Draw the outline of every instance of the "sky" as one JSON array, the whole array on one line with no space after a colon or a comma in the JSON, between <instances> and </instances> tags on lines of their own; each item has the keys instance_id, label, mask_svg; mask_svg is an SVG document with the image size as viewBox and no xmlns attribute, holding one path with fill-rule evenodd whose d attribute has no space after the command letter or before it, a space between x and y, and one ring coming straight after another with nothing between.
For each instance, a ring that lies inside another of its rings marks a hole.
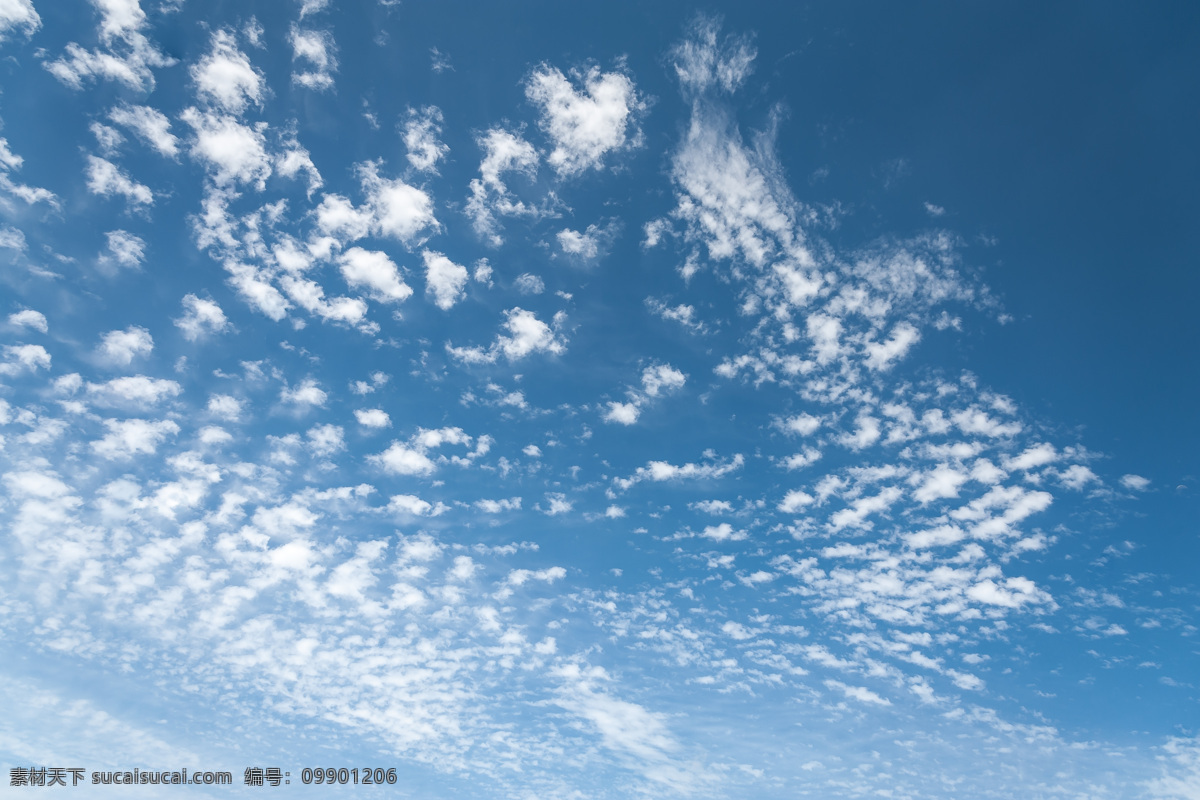
<instances>
[{"instance_id":1,"label":"sky","mask_svg":"<svg viewBox=\"0 0 1200 800\"><path fill-rule=\"evenodd\" d=\"M0 699L0 766L232 772L234 787L140 787L138 797L330 796L300 780L303 768L395 768L397 784L336 789L362 797L463 798L1200 798L1200 530L1200 279L1195 257L1200 128L1200 11L1189 4L692 4L125 0L0 0ZM246 767L287 770L288 787L244 787ZM87 787L79 796L124 797L120 787Z\"/></svg>"}]
</instances>

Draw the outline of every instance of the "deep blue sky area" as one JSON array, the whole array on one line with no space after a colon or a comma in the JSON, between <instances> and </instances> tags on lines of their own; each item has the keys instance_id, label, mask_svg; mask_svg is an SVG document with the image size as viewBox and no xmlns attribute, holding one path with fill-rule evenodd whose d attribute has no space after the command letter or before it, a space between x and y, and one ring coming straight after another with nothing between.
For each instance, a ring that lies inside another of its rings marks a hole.
<instances>
[{"instance_id":1,"label":"deep blue sky area","mask_svg":"<svg viewBox=\"0 0 1200 800\"><path fill-rule=\"evenodd\" d=\"M124 797L129 790L90 773L176 769L228 771L232 787L191 786L194 797L251 795L247 767L280 767L294 796L526 799L887 797L1195 798L1199 789L1200 380L1196 222L1200 214L1200 11L1192 4L1043 3L573 4L298 0L240 3L187 0L0 1L0 697L0 761L8 787L27 786L31 769L79 766L88 772L80 797ZM396 784L327 788L304 768L394 768ZM137 794L165 798L179 789L147 784Z\"/></svg>"}]
</instances>

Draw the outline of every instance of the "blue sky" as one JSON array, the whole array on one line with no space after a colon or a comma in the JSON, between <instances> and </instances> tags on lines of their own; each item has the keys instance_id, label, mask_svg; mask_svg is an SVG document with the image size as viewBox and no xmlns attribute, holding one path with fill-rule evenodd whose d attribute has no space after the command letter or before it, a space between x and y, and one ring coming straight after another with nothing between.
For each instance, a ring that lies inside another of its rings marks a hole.
<instances>
[{"instance_id":1,"label":"blue sky","mask_svg":"<svg viewBox=\"0 0 1200 800\"><path fill-rule=\"evenodd\" d=\"M396 767L398 795L417 798L1200 797L1197 689L1198 285L1194 239L1200 14L1184 5L1145 12L1113 4L707 6L333 2L241 3L0 1L0 648L0 763L9 766L223 770L276 766L292 772L291 795L326 796L297 782L303 767ZM262 792L239 786L194 797Z\"/></svg>"}]
</instances>

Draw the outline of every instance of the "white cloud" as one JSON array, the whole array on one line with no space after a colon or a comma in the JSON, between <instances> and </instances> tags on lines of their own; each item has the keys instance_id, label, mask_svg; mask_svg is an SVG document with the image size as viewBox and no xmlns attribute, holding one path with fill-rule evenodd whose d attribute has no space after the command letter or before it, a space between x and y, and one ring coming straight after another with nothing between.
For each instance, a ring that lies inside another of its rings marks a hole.
<instances>
[{"instance_id":1,"label":"white cloud","mask_svg":"<svg viewBox=\"0 0 1200 800\"><path fill-rule=\"evenodd\" d=\"M570 229L565 229L556 234L560 247L565 254L577 255L586 260L595 258L599 251L599 243L596 237L587 233L583 233Z\"/></svg>"},{"instance_id":2,"label":"white cloud","mask_svg":"<svg viewBox=\"0 0 1200 800\"><path fill-rule=\"evenodd\" d=\"M315 426L306 432L309 448L319 457L326 457L345 449L344 430L339 426L328 424Z\"/></svg>"},{"instance_id":3,"label":"white cloud","mask_svg":"<svg viewBox=\"0 0 1200 800\"><path fill-rule=\"evenodd\" d=\"M756 52L746 37L729 35L719 43L720 21L710 17L700 17L693 23L686 39L672 49L671 58L680 84L689 93L700 94L716 88L730 93L739 87L752 72Z\"/></svg>"},{"instance_id":4,"label":"white cloud","mask_svg":"<svg viewBox=\"0 0 1200 800\"><path fill-rule=\"evenodd\" d=\"M542 294L545 290L545 283L541 277L530 273L523 273L514 280L514 286L521 294L528 295Z\"/></svg>"},{"instance_id":5,"label":"white cloud","mask_svg":"<svg viewBox=\"0 0 1200 800\"><path fill-rule=\"evenodd\" d=\"M531 312L517 307L505 312L506 320L503 327L512 335L498 335L494 343L486 350L480 347L458 348L447 345L448 352L454 357L467 363L493 363L502 355L512 362L537 352L560 354L565 352L565 343L555 331L566 318L562 311L555 315L553 328L540 320Z\"/></svg>"},{"instance_id":6,"label":"white cloud","mask_svg":"<svg viewBox=\"0 0 1200 800\"><path fill-rule=\"evenodd\" d=\"M261 190L272 171L272 160L267 153L264 132L267 123L259 123L252 127L240 123L232 116L189 108L181 114L181 119L193 128L195 137L189 153L210 171L215 182L221 187L235 183L250 184Z\"/></svg>"},{"instance_id":7,"label":"white cloud","mask_svg":"<svg viewBox=\"0 0 1200 800\"><path fill-rule=\"evenodd\" d=\"M229 282L250 305L273 320L280 321L285 317L291 305L276 288L264 279L265 274L251 266L234 261L227 261L224 266L230 277Z\"/></svg>"},{"instance_id":8,"label":"white cloud","mask_svg":"<svg viewBox=\"0 0 1200 800\"><path fill-rule=\"evenodd\" d=\"M112 266L134 269L139 268L145 257L146 244L144 240L133 234L123 230L115 230L106 233L107 251L99 255L98 264L107 271Z\"/></svg>"},{"instance_id":9,"label":"white cloud","mask_svg":"<svg viewBox=\"0 0 1200 800\"><path fill-rule=\"evenodd\" d=\"M385 253L377 251L370 251L357 247L353 247L345 252L339 259L341 273L349 285L357 287L364 286L370 290L374 298L382 302L400 302L412 295L412 289L401 278L397 267Z\"/></svg>"},{"instance_id":10,"label":"white cloud","mask_svg":"<svg viewBox=\"0 0 1200 800\"><path fill-rule=\"evenodd\" d=\"M74 42L68 43L65 57L44 63L44 67L61 82L77 90L82 89L85 82L95 79L114 80L138 92L149 92L155 87L153 68L174 66L176 61L160 52L141 32L146 22L146 17L137 0L93 0L101 15L99 37L106 50L86 50Z\"/></svg>"},{"instance_id":11,"label":"white cloud","mask_svg":"<svg viewBox=\"0 0 1200 800\"><path fill-rule=\"evenodd\" d=\"M881 343L871 342L866 345L867 358L866 365L873 370L887 370L898 360L902 359L908 351L920 338L920 333L915 327L903 321L894 327L891 337L886 341Z\"/></svg>"},{"instance_id":12,"label":"white cloud","mask_svg":"<svg viewBox=\"0 0 1200 800\"><path fill-rule=\"evenodd\" d=\"M5 359L0 364L0 375L15 375L25 370L34 371L40 368L49 368L51 363L51 356L45 348L39 345L21 345L11 346L5 345L4 349Z\"/></svg>"},{"instance_id":13,"label":"white cloud","mask_svg":"<svg viewBox=\"0 0 1200 800\"><path fill-rule=\"evenodd\" d=\"M90 193L104 197L119 196L123 197L131 207L152 205L154 201L152 192L148 187L135 181L124 171L106 159L95 156L88 156L87 176L88 180L87 187Z\"/></svg>"},{"instance_id":14,"label":"white cloud","mask_svg":"<svg viewBox=\"0 0 1200 800\"><path fill-rule=\"evenodd\" d=\"M864 412L857 417L857 428L854 432L845 434L839 437L839 442L849 448L856 451L864 449L872 445L879 440L881 434L879 420Z\"/></svg>"},{"instance_id":15,"label":"white cloud","mask_svg":"<svg viewBox=\"0 0 1200 800\"><path fill-rule=\"evenodd\" d=\"M465 296L464 289L470 276L466 268L451 261L442 254L426 250L421 253L426 269L427 294L432 295L437 306L444 310L448 310L459 300Z\"/></svg>"},{"instance_id":16,"label":"white cloud","mask_svg":"<svg viewBox=\"0 0 1200 800\"><path fill-rule=\"evenodd\" d=\"M280 401L289 404L302 408L323 407L328 399L328 394L320 388L317 382L312 379L305 379L296 388L285 387L280 393Z\"/></svg>"},{"instance_id":17,"label":"white cloud","mask_svg":"<svg viewBox=\"0 0 1200 800\"><path fill-rule=\"evenodd\" d=\"M217 394L210 397L207 407L207 411L214 416L230 421L235 422L240 420L243 408L242 402L230 395Z\"/></svg>"},{"instance_id":18,"label":"white cloud","mask_svg":"<svg viewBox=\"0 0 1200 800\"><path fill-rule=\"evenodd\" d=\"M449 147L440 140L443 118L441 110L435 106L426 106L418 110L409 108L404 128L403 138L407 151L407 159L415 170L437 174L436 165L449 151Z\"/></svg>"},{"instance_id":19,"label":"white cloud","mask_svg":"<svg viewBox=\"0 0 1200 800\"><path fill-rule=\"evenodd\" d=\"M1151 485L1149 480L1141 476L1133 474L1125 474L1120 480L1122 486L1127 489L1135 491L1144 491Z\"/></svg>"},{"instance_id":20,"label":"white cloud","mask_svg":"<svg viewBox=\"0 0 1200 800\"><path fill-rule=\"evenodd\" d=\"M353 412L359 424L365 427L372 428L383 428L391 426L390 416L384 411L380 409L357 409Z\"/></svg>"},{"instance_id":21,"label":"white cloud","mask_svg":"<svg viewBox=\"0 0 1200 800\"><path fill-rule=\"evenodd\" d=\"M228 331L231 326L223 311L215 301L200 298L193 294L187 294L182 300L184 316L173 321L188 341L195 341L204 336Z\"/></svg>"},{"instance_id":22,"label":"white cloud","mask_svg":"<svg viewBox=\"0 0 1200 800\"><path fill-rule=\"evenodd\" d=\"M86 387L88 394L101 403L108 405L154 405L166 399L176 397L182 392L182 387L176 381L151 378L143 375L119 377L101 384L88 383Z\"/></svg>"},{"instance_id":23,"label":"white cloud","mask_svg":"<svg viewBox=\"0 0 1200 800\"><path fill-rule=\"evenodd\" d=\"M148 144L165 157L174 158L178 155L178 139L170 131L170 121L162 112L147 106L122 105L114 108L109 112L110 120L131 130L140 139Z\"/></svg>"},{"instance_id":24,"label":"white cloud","mask_svg":"<svg viewBox=\"0 0 1200 800\"><path fill-rule=\"evenodd\" d=\"M331 35L328 31L303 30L293 24L289 36L289 41L293 49L293 62L305 62L308 68L292 71L292 82L305 88L321 91L334 87L332 74L337 70L336 48Z\"/></svg>"},{"instance_id":25,"label":"white cloud","mask_svg":"<svg viewBox=\"0 0 1200 800\"><path fill-rule=\"evenodd\" d=\"M801 509L810 505L814 502L814 498L806 492L799 490L790 490L776 508L781 512L787 514L793 514Z\"/></svg>"},{"instance_id":26,"label":"white cloud","mask_svg":"<svg viewBox=\"0 0 1200 800\"><path fill-rule=\"evenodd\" d=\"M190 73L200 97L232 114L240 114L250 102L260 106L265 96L265 81L261 73L252 66L247 56L237 48L234 34L227 30L218 30L212 34L210 52L198 63L192 66Z\"/></svg>"},{"instance_id":27,"label":"white cloud","mask_svg":"<svg viewBox=\"0 0 1200 800\"><path fill-rule=\"evenodd\" d=\"M391 510L416 516L425 516L434 517L439 516L449 510L448 506L440 502L432 504L414 495L403 494L391 496L388 506Z\"/></svg>"},{"instance_id":28,"label":"white cloud","mask_svg":"<svg viewBox=\"0 0 1200 800\"><path fill-rule=\"evenodd\" d=\"M1052 445L1044 443L1030 447L1017 456L1005 460L1004 465L1006 469L1028 471L1052 463L1058 459L1058 454Z\"/></svg>"},{"instance_id":29,"label":"white cloud","mask_svg":"<svg viewBox=\"0 0 1200 800\"><path fill-rule=\"evenodd\" d=\"M737 454L725 463L716 462L704 464L686 463L680 466L663 461L649 461L646 466L638 468L630 478L614 480L614 484L622 489L627 489L638 482L647 481L660 482L682 480L710 480L720 478L740 469L744 464L744 455Z\"/></svg>"},{"instance_id":30,"label":"white cloud","mask_svg":"<svg viewBox=\"0 0 1200 800\"><path fill-rule=\"evenodd\" d=\"M499 500L491 499L483 499L479 500L474 503L475 507L488 514L496 514L520 510L522 506L522 497L513 497Z\"/></svg>"},{"instance_id":31,"label":"white cloud","mask_svg":"<svg viewBox=\"0 0 1200 800\"><path fill-rule=\"evenodd\" d=\"M103 438L92 443L92 449L101 457L111 460L125 459L138 454L154 454L164 439L178 433L181 428L172 420L151 421L140 419L130 419L126 420L106 419L103 424L109 431Z\"/></svg>"},{"instance_id":32,"label":"white cloud","mask_svg":"<svg viewBox=\"0 0 1200 800\"><path fill-rule=\"evenodd\" d=\"M420 234L428 229L438 230L440 226L434 215L432 200L428 193L423 190L405 183L402 179L387 180L378 174L380 163L369 162L359 166L359 175L373 215L371 228L380 235L391 237L406 244L416 242Z\"/></svg>"},{"instance_id":33,"label":"white cloud","mask_svg":"<svg viewBox=\"0 0 1200 800\"><path fill-rule=\"evenodd\" d=\"M642 379L644 393L650 397L657 397L662 393L668 393L681 388L685 385L686 377L684 373L668 364L658 364L644 369Z\"/></svg>"},{"instance_id":34,"label":"white cloud","mask_svg":"<svg viewBox=\"0 0 1200 800\"><path fill-rule=\"evenodd\" d=\"M637 119L646 108L629 77L620 72L603 73L595 66L583 74L573 73L574 82L580 85L579 92L561 71L544 64L533 72L526 84L526 97L540 109L539 123L555 146L546 160L561 175L574 175L589 169L600 169L605 154L641 144L641 133L637 126Z\"/></svg>"},{"instance_id":35,"label":"white cloud","mask_svg":"<svg viewBox=\"0 0 1200 800\"><path fill-rule=\"evenodd\" d=\"M639 407L634 403L609 402L608 410L604 417L604 421L628 425L633 425L637 420L640 413Z\"/></svg>"},{"instance_id":36,"label":"white cloud","mask_svg":"<svg viewBox=\"0 0 1200 800\"><path fill-rule=\"evenodd\" d=\"M555 516L570 512L573 507L573 503L567 500L565 494L556 492L546 493L547 506L543 511L546 515Z\"/></svg>"},{"instance_id":37,"label":"white cloud","mask_svg":"<svg viewBox=\"0 0 1200 800\"><path fill-rule=\"evenodd\" d=\"M48 333L48 326L46 317L40 312L30 309L26 309L9 315L8 320L9 324L20 327L31 328L44 333Z\"/></svg>"},{"instance_id":38,"label":"white cloud","mask_svg":"<svg viewBox=\"0 0 1200 800\"><path fill-rule=\"evenodd\" d=\"M502 177L506 172L516 172L534 178L538 162L537 151L519 135L500 128L492 128L477 139L478 146L485 152L480 164L480 178L472 180L466 210L476 232L493 246L499 246L503 242L496 216L536 216L540 212L513 197Z\"/></svg>"},{"instance_id":39,"label":"white cloud","mask_svg":"<svg viewBox=\"0 0 1200 800\"><path fill-rule=\"evenodd\" d=\"M846 698L873 705L890 706L891 701L864 687L853 686L834 680L827 680L823 683L829 688L842 692Z\"/></svg>"},{"instance_id":40,"label":"white cloud","mask_svg":"<svg viewBox=\"0 0 1200 800\"><path fill-rule=\"evenodd\" d=\"M137 326L131 326L122 331L115 330L104 334L98 349L99 354L107 361L116 365L125 366L129 365L135 357L149 354L153 349L153 339L148 330Z\"/></svg>"},{"instance_id":41,"label":"white cloud","mask_svg":"<svg viewBox=\"0 0 1200 800\"><path fill-rule=\"evenodd\" d=\"M420 429L405 443L394 441L384 452L366 457L369 462L392 474L426 476L436 471L438 465L429 455L430 451L448 444L470 446L472 437L464 433L461 428L446 427L438 429ZM491 440L489 436L481 436L478 441L479 446L475 452L465 457L454 457L459 464L469 461L477 455L486 452L486 447L490 446Z\"/></svg>"},{"instance_id":42,"label":"white cloud","mask_svg":"<svg viewBox=\"0 0 1200 800\"><path fill-rule=\"evenodd\" d=\"M26 37L30 36L41 27L41 20L33 6L31 0L3 0L0 4L0 41L4 40L11 31L21 30Z\"/></svg>"}]
</instances>

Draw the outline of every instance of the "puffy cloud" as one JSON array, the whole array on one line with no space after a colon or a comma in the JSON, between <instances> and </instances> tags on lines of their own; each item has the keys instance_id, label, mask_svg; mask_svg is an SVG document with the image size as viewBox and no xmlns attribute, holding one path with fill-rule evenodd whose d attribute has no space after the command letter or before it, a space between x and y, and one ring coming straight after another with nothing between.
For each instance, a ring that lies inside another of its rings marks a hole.
<instances>
[{"instance_id":1,"label":"puffy cloud","mask_svg":"<svg viewBox=\"0 0 1200 800\"><path fill-rule=\"evenodd\" d=\"M214 182L221 186L237 183L252 184L261 191L272 171L272 160L267 153L264 132L267 124L259 123L253 127L242 124L233 116L188 108L181 115L181 119L193 128L195 137L189 153L211 172Z\"/></svg>"},{"instance_id":2,"label":"puffy cloud","mask_svg":"<svg viewBox=\"0 0 1200 800\"><path fill-rule=\"evenodd\" d=\"M48 326L46 318L42 313L31 309L26 309L9 315L8 320L9 324L19 327L30 328L37 330L43 333L48 333Z\"/></svg>"},{"instance_id":3,"label":"puffy cloud","mask_svg":"<svg viewBox=\"0 0 1200 800\"><path fill-rule=\"evenodd\" d=\"M619 72L603 73L596 66L582 74L571 75L579 90L557 69L544 64L533 72L526 84L526 97L540 109L539 124L555 145L546 161L561 175L574 175L590 169L600 169L605 154L641 144L641 133L637 126L637 119L646 109L629 76Z\"/></svg>"},{"instance_id":4,"label":"puffy cloud","mask_svg":"<svg viewBox=\"0 0 1200 800\"><path fill-rule=\"evenodd\" d=\"M102 358L115 365L126 366L130 364L135 357L146 355L152 351L154 346L153 339L148 330L138 326L131 326L121 331L116 330L106 333L102 338L98 351Z\"/></svg>"},{"instance_id":5,"label":"puffy cloud","mask_svg":"<svg viewBox=\"0 0 1200 800\"><path fill-rule=\"evenodd\" d=\"M440 253L425 250L422 254L426 269L427 294L432 296L436 305L443 310L448 310L460 299L464 296L464 288L469 278L469 274L466 268L451 261Z\"/></svg>"},{"instance_id":6,"label":"puffy cloud","mask_svg":"<svg viewBox=\"0 0 1200 800\"><path fill-rule=\"evenodd\" d=\"M230 329L230 323L221 308L215 301L200 298L193 294L188 294L182 300L184 316L173 321L188 341L195 341L205 335L220 333Z\"/></svg>"},{"instance_id":7,"label":"puffy cloud","mask_svg":"<svg viewBox=\"0 0 1200 800\"><path fill-rule=\"evenodd\" d=\"M109 120L130 130L140 139L151 146L162 155L174 159L178 153L178 139L170 131L170 121L162 112L147 106L122 105L114 108L109 113Z\"/></svg>"},{"instance_id":8,"label":"puffy cloud","mask_svg":"<svg viewBox=\"0 0 1200 800\"><path fill-rule=\"evenodd\" d=\"M555 315L553 328L540 320L531 312L517 307L505 312L506 320L503 326L511 335L498 335L494 343L486 350L480 347L458 348L447 345L448 352L454 357L467 363L493 363L502 355L510 361L518 360L536 352L559 354L565 352L565 344L555 330L566 320L562 311Z\"/></svg>"},{"instance_id":9,"label":"puffy cloud","mask_svg":"<svg viewBox=\"0 0 1200 800\"><path fill-rule=\"evenodd\" d=\"M665 461L650 461L643 467L638 468L631 477L624 479L614 479L614 484L623 490L628 489L635 484L643 481L662 482L684 480L710 480L720 478L738 470L744 465L744 455L737 454L725 463L717 462L698 464L689 462L682 465L675 465Z\"/></svg>"},{"instance_id":10,"label":"puffy cloud","mask_svg":"<svg viewBox=\"0 0 1200 800\"><path fill-rule=\"evenodd\" d=\"M429 456L429 452L446 444L457 445L469 445L473 439L459 428L442 428L440 429L421 429L406 443L395 441L382 453L368 456L367 460L387 472L400 475L428 476L437 470L437 463ZM481 443L488 437L481 437Z\"/></svg>"},{"instance_id":11,"label":"puffy cloud","mask_svg":"<svg viewBox=\"0 0 1200 800\"><path fill-rule=\"evenodd\" d=\"M525 295L536 295L545 292L545 283L541 277L530 273L523 273L514 280L514 287L521 293Z\"/></svg>"},{"instance_id":12,"label":"puffy cloud","mask_svg":"<svg viewBox=\"0 0 1200 800\"><path fill-rule=\"evenodd\" d=\"M547 506L542 510L546 515L555 516L570 512L573 507L573 503L567 500L565 494L556 492L546 493Z\"/></svg>"},{"instance_id":13,"label":"puffy cloud","mask_svg":"<svg viewBox=\"0 0 1200 800\"><path fill-rule=\"evenodd\" d=\"M300 408L323 407L328 399L328 394L320 388L317 382L312 379L306 379L294 388L286 387L281 391L280 398L281 402L293 405Z\"/></svg>"},{"instance_id":14,"label":"puffy cloud","mask_svg":"<svg viewBox=\"0 0 1200 800\"><path fill-rule=\"evenodd\" d=\"M400 179L388 180L379 176L377 163L369 163L360 167L360 177L374 215L374 227L380 235L392 237L406 244L417 239L418 235L428 229L436 229L440 227L434 215L431 197L423 190L408 184Z\"/></svg>"},{"instance_id":15,"label":"puffy cloud","mask_svg":"<svg viewBox=\"0 0 1200 800\"><path fill-rule=\"evenodd\" d=\"M604 420L608 422L618 423L624 425L631 425L636 422L640 414L640 410L637 404L633 403L609 402L607 412L604 416Z\"/></svg>"},{"instance_id":16,"label":"puffy cloud","mask_svg":"<svg viewBox=\"0 0 1200 800\"><path fill-rule=\"evenodd\" d=\"M658 364L644 369L642 379L644 393L650 397L656 397L663 393L667 393L682 388L687 380L684 373L668 364Z\"/></svg>"},{"instance_id":17,"label":"puffy cloud","mask_svg":"<svg viewBox=\"0 0 1200 800\"><path fill-rule=\"evenodd\" d=\"M315 426L306 432L308 447L319 457L326 457L345 449L344 430L339 426L328 424Z\"/></svg>"},{"instance_id":18,"label":"puffy cloud","mask_svg":"<svg viewBox=\"0 0 1200 800\"><path fill-rule=\"evenodd\" d=\"M1004 465L1006 469L1028 471L1055 462L1058 458L1058 454L1052 444L1042 443L1030 447L1018 455L1005 460Z\"/></svg>"},{"instance_id":19,"label":"puffy cloud","mask_svg":"<svg viewBox=\"0 0 1200 800\"><path fill-rule=\"evenodd\" d=\"M365 427L372 428L384 428L391 425L390 416L384 411L380 409L357 409L353 412L359 424Z\"/></svg>"},{"instance_id":20,"label":"puffy cloud","mask_svg":"<svg viewBox=\"0 0 1200 800\"><path fill-rule=\"evenodd\" d=\"M265 96L265 81L261 73L252 66L247 56L237 48L234 34L228 30L218 30L212 34L210 52L189 71L201 98L231 114L240 114L250 102L260 106Z\"/></svg>"},{"instance_id":21,"label":"puffy cloud","mask_svg":"<svg viewBox=\"0 0 1200 800\"><path fill-rule=\"evenodd\" d=\"M866 365L873 370L888 370L896 360L902 359L907 352L920 338L920 333L915 327L908 323L900 323L894 327L891 337L886 341L881 343L870 342L866 347L867 356Z\"/></svg>"},{"instance_id":22,"label":"puffy cloud","mask_svg":"<svg viewBox=\"0 0 1200 800\"><path fill-rule=\"evenodd\" d=\"M1120 482L1124 488L1135 491L1144 491L1151 485L1149 480L1141 476L1133 474L1127 474L1121 477Z\"/></svg>"},{"instance_id":23,"label":"puffy cloud","mask_svg":"<svg viewBox=\"0 0 1200 800\"><path fill-rule=\"evenodd\" d=\"M414 495L401 494L392 496L387 507L393 511L416 516L425 516L434 517L446 512L450 508L442 503L432 504Z\"/></svg>"},{"instance_id":24,"label":"puffy cloud","mask_svg":"<svg viewBox=\"0 0 1200 800\"><path fill-rule=\"evenodd\" d=\"M24 371L35 371L40 368L49 368L51 363L51 356L45 348L39 345L21 345L11 346L5 345L4 350L4 360L0 364L0 375L14 375Z\"/></svg>"},{"instance_id":25,"label":"puffy cloud","mask_svg":"<svg viewBox=\"0 0 1200 800\"><path fill-rule=\"evenodd\" d=\"M116 230L105 233L107 250L98 257L99 265L107 270L114 266L135 269L139 267L144 260L146 244L144 240L133 234L123 230Z\"/></svg>"},{"instance_id":26,"label":"puffy cloud","mask_svg":"<svg viewBox=\"0 0 1200 800\"><path fill-rule=\"evenodd\" d=\"M293 24L289 34L289 41L293 49L293 62L304 62L307 68L292 71L292 82L305 88L322 91L333 87L332 73L336 72L338 66L335 54L336 47L329 32L324 31L303 30Z\"/></svg>"},{"instance_id":27,"label":"puffy cloud","mask_svg":"<svg viewBox=\"0 0 1200 800\"><path fill-rule=\"evenodd\" d=\"M117 420L108 419L103 422L108 432L103 438L92 443L92 449L100 456L109 460L117 460L126 459L138 454L154 454L163 440L179 432L179 425L171 420L151 421L140 419Z\"/></svg>"},{"instance_id":28,"label":"puffy cloud","mask_svg":"<svg viewBox=\"0 0 1200 800\"><path fill-rule=\"evenodd\" d=\"M346 251L339 259L339 265L343 276L349 285L356 287L367 287L375 299L381 302L400 302L412 295L412 289L401 278L397 267L385 253L377 251L369 251L356 246Z\"/></svg>"},{"instance_id":29,"label":"puffy cloud","mask_svg":"<svg viewBox=\"0 0 1200 800\"><path fill-rule=\"evenodd\" d=\"M470 193L465 210L477 234L482 237L493 247L504 243L496 216L539 216L542 212L515 198L504 181L503 174L515 171L531 178L536 174L538 159L537 151L519 135L500 128L492 128L476 139L484 154L480 167L480 178L470 181Z\"/></svg>"},{"instance_id":30,"label":"puffy cloud","mask_svg":"<svg viewBox=\"0 0 1200 800\"><path fill-rule=\"evenodd\" d=\"M207 411L214 416L230 421L235 422L240 420L243 408L243 403L231 395L217 394L210 397L207 407Z\"/></svg>"},{"instance_id":31,"label":"puffy cloud","mask_svg":"<svg viewBox=\"0 0 1200 800\"><path fill-rule=\"evenodd\" d=\"M24 36L30 36L41 27L41 20L33 6L31 0L5 0L0 3L0 41L4 40L11 31L20 30Z\"/></svg>"},{"instance_id":32,"label":"puffy cloud","mask_svg":"<svg viewBox=\"0 0 1200 800\"><path fill-rule=\"evenodd\" d=\"M491 499L483 499L479 500L474 503L475 507L488 514L496 514L513 511L520 511L522 504L522 497L513 497L499 500Z\"/></svg>"},{"instance_id":33,"label":"puffy cloud","mask_svg":"<svg viewBox=\"0 0 1200 800\"><path fill-rule=\"evenodd\" d=\"M137 0L97 0L93 3L101 13L99 38L106 49L86 50L74 42L67 44L64 57L44 63L45 68L61 82L80 91L86 82L97 79L118 81L134 91L147 92L155 87L153 68L173 66L176 61L160 52L141 32L146 23L146 16Z\"/></svg>"},{"instance_id":34,"label":"puffy cloud","mask_svg":"<svg viewBox=\"0 0 1200 800\"><path fill-rule=\"evenodd\" d=\"M154 405L166 399L176 397L182 392L182 387L176 381L152 378L142 375L117 378L101 384L88 383L86 387L88 394L101 403L108 405Z\"/></svg>"},{"instance_id":35,"label":"puffy cloud","mask_svg":"<svg viewBox=\"0 0 1200 800\"><path fill-rule=\"evenodd\" d=\"M739 87L752 72L756 52L747 37L729 35L719 42L720 24L717 18L701 16L693 23L685 40L674 47L670 55L680 84L687 94L696 95L715 89L731 92Z\"/></svg>"},{"instance_id":36,"label":"puffy cloud","mask_svg":"<svg viewBox=\"0 0 1200 800\"><path fill-rule=\"evenodd\" d=\"M227 261L224 266L230 277L229 282L242 297L253 307L273 320L280 321L285 317L291 305L283 296L266 278L265 274L251 266L234 261Z\"/></svg>"},{"instance_id":37,"label":"puffy cloud","mask_svg":"<svg viewBox=\"0 0 1200 800\"><path fill-rule=\"evenodd\" d=\"M441 110L435 106L426 106L418 110L408 108L407 119L404 125L403 140L407 150L407 158L412 167L418 171L436 173L436 165L449 151L449 147L440 140L443 118Z\"/></svg>"},{"instance_id":38,"label":"puffy cloud","mask_svg":"<svg viewBox=\"0 0 1200 800\"><path fill-rule=\"evenodd\" d=\"M106 159L95 156L87 156L87 187L90 193L104 197L119 196L124 197L130 207L135 207L153 205L153 194L148 187L133 180L128 173Z\"/></svg>"}]
</instances>

